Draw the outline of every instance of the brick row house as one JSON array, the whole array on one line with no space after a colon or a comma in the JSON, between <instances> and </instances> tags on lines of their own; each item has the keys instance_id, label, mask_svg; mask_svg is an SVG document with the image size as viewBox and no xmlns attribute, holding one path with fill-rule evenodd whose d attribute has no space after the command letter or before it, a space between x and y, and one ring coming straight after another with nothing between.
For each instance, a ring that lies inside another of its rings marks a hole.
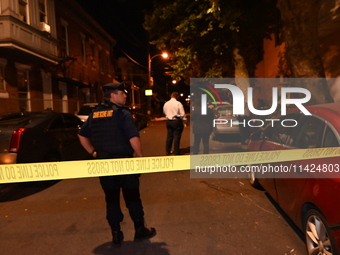
<instances>
[{"instance_id":1,"label":"brick row house","mask_svg":"<svg viewBox=\"0 0 340 255\"><path fill-rule=\"evenodd\" d=\"M41 111L47 109L51 109L58 112L76 113L84 103L100 101L102 95L101 86L107 83L116 81L119 62L113 53L116 42L106 31L73 0L0 0L0 114L5 113L23 111ZM139 90L132 82L130 88Z\"/></svg>"}]
</instances>

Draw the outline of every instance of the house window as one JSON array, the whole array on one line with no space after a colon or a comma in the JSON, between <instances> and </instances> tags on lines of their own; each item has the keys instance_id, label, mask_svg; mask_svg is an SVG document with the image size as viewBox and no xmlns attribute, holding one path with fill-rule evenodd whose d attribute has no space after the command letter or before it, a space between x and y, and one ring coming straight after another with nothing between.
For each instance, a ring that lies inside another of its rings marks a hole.
<instances>
[{"instance_id":1,"label":"house window","mask_svg":"<svg viewBox=\"0 0 340 255\"><path fill-rule=\"evenodd\" d=\"M82 60L83 64L86 64L86 44L85 35L81 34L81 48Z\"/></svg>"},{"instance_id":2,"label":"house window","mask_svg":"<svg viewBox=\"0 0 340 255\"><path fill-rule=\"evenodd\" d=\"M28 103L28 90L29 92L28 85L28 72L26 71L17 71L18 92L19 96L19 101L20 111L28 111L30 110L30 106Z\"/></svg>"},{"instance_id":3,"label":"house window","mask_svg":"<svg viewBox=\"0 0 340 255\"><path fill-rule=\"evenodd\" d=\"M90 48L91 46L91 58L94 59L95 57L95 47L94 43L91 43Z\"/></svg>"},{"instance_id":4,"label":"house window","mask_svg":"<svg viewBox=\"0 0 340 255\"><path fill-rule=\"evenodd\" d=\"M90 51L91 49L90 55L91 53L90 58L92 67L95 67L96 66L95 61L95 46L94 42L91 41L90 44Z\"/></svg>"},{"instance_id":5,"label":"house window","mask_svg":"<svg viewBox=\"0 0 340 255\"><path fill-rule=\"evenodd\" d=\"M27 12L28 5L27 0L19 0L19 14L21 21L22 21L26 23L28 23L28 14L27 16L28 10Z\"/></svg>"},{"instance_id":6,"label":"house window","mask_svg":"<svg viewBox=\"0 0 340 255\"><path fill-rule=\"evenodd\" d=\"M47 23L47 18L45 17L47 16L46 12L47 14L46 9L46 0L39 0L39 16L40 22L43 22Z\"/></svg>"},{"instance_id":7,"label":"house window","mask_svg":"<svg viewBox=\"0 0 340 255\"><path fill-rule=\"evenodd\" d=\"M5 92L5 77L4 73L5 69L3 65L0 65L0 92Z\"/></svg>"},{"instance_id":8,"label":"house window","mask_svg":"<svg viewBox=\"0 0 340 255\"><path fill-rule=\"evenodd\" d=\"M109 77L111 74L111 62L110 53L108 52L106 52L107 64L107 70Z\"/></svg>"},{"instance_id":9,"label":"house window","mask_svg":"<svg viewBox=\"0 0 340 255\"><path fill-rule=\"evenodd\" d=\"M69 55L68 48L68 39L67 26L63 25L61 25L61 31L60 44L60 48L61 58L65 58Z\"/></svg>"},{"instance_id":10,"label":"house window","mask_svg":"<svg viewBox=\"0 0 340 255\"><path fill-rule=\"evenodd\" d=\"M99 67L99 71L102 72L104 71L103 68L104 70L103 65L104 67L103 60L103 52L101 48L99 48L98 55Z\"/></svg>"}]
</instances>

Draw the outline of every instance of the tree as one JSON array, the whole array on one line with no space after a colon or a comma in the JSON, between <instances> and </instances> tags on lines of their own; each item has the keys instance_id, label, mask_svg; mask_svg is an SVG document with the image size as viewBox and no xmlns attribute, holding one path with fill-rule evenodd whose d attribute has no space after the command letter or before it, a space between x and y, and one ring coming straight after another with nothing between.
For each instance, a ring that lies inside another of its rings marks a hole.
<instances>
[{"instance_id":1,"label":"tree","mask_svg":"<svg viewBox=\"0 0 340 255\"><path fill-rule=\"evenodd\" d=\"M334 101L332 100L325 78L325 73L322 60L319 51L320 46L318 38L318 16L321 0L278 0L278 7L281 13L286 51L286 56L293 78L318 78L320 79L308 79L306 84L301 79L298 85L305 87L311 91L312 97L309 104L318 104Z\"/></svg>"},{"instance_id":2,"label":"tree","mask_svg":"<svg viewBox=\"0 0 340 255\"><path fill-rule=\"evenodd\" d=\"M216 0L203 0L199 1L191 0L177 0L173 1L168 1L156 2L152 13L146 16L146 21L144 26L150 34L152 39L152 43L161 49L167 48L173 56L172 60L176 75L195 77L232 77L236 76L245 77L253 76L256 64L259 60L261 51L262 41L268 30L269 24L276 24L275 17L278 21L278 12L273 2L264 0L262 1L246 0L235 1L231 0L220 1ZM269 7L272 11L268 12Z\"/></svg>"}]
</instances>

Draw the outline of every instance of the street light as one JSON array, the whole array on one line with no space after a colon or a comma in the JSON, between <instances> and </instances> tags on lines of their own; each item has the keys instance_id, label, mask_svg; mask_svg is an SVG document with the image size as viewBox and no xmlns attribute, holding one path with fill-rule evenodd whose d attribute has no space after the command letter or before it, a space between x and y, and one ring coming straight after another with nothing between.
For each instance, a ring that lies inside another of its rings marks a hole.
<instances>
[{"instance_id":1,"label":"street light","mask_svg":"<svg viewBox=\"0 0 340 255\"><path fill-rule=\"evenodd\" d=\"M152 71L151 65L152 61L155 57L162 56L162 58L167 59L169 57L168 53L164 52L163 53L154 55L155 56L150 57L150 53L148 56L148 78L149 88L151 88L153 86Z\"/></svg>"},{"instance_id":2,"label":"street light","mask_svg":"<svg viewBox=\"0 0 340 255\"><path fill-rule=\"evenodd\" d=\"M157 57L160 56L165 59L167 59L169 57L168 53L164 52L160 54L157 54L151 57L149 53L148 56L148 90L152 90L153 85L152 70L152 60ZM147 114L150 115L151 113L151 96L148 96L147 107Z\"/></svg>"}]
</instances>

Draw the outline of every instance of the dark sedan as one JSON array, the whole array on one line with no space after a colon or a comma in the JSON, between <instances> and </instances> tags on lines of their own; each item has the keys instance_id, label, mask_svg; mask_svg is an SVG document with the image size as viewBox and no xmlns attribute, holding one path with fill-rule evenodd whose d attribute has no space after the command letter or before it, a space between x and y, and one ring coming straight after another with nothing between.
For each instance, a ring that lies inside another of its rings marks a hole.
<instances>
[{"instance_id":1,"label":"dark sedan","mask_svg":"<svg viewBox=\"0 0 340 255\"><path fill-rule=\"evenodd\" d=\"M309 255L332 255L339 254L340 246L340 166L339 157L322 158L316 159L311 156L309 160L301 160L272 163L271 167L292 167L297 171L291 171L289 175L279 171L270 172L265 176L255 172L251 174L250 182L253 186L265 189L277 203L305 234L306 247ZM311 115L304 115L298 110L293 110L285 116L281 116L274 127L270 125L265 129L252 134L249 149L253 151L262 151L338 147L340 146L340 103L332 103L307 107ZM281 125L283 122L287 123L285 127Z\"/></svg>"},{"instance_id":2,"label":"dark sedan","mask_svg":"<svg viewBox=\"0 0 340 255\"><path fill-rule=\"evenodd\" d=\"M68 160L73 160L88 159L88 154L80 144L77 135L79 129L83 122L77 117L71 114L47 111L45 112L30 112L19 114L12 114L0 119L0 164L26 163L59 161Z\"/></svg>"}]
</instances>

